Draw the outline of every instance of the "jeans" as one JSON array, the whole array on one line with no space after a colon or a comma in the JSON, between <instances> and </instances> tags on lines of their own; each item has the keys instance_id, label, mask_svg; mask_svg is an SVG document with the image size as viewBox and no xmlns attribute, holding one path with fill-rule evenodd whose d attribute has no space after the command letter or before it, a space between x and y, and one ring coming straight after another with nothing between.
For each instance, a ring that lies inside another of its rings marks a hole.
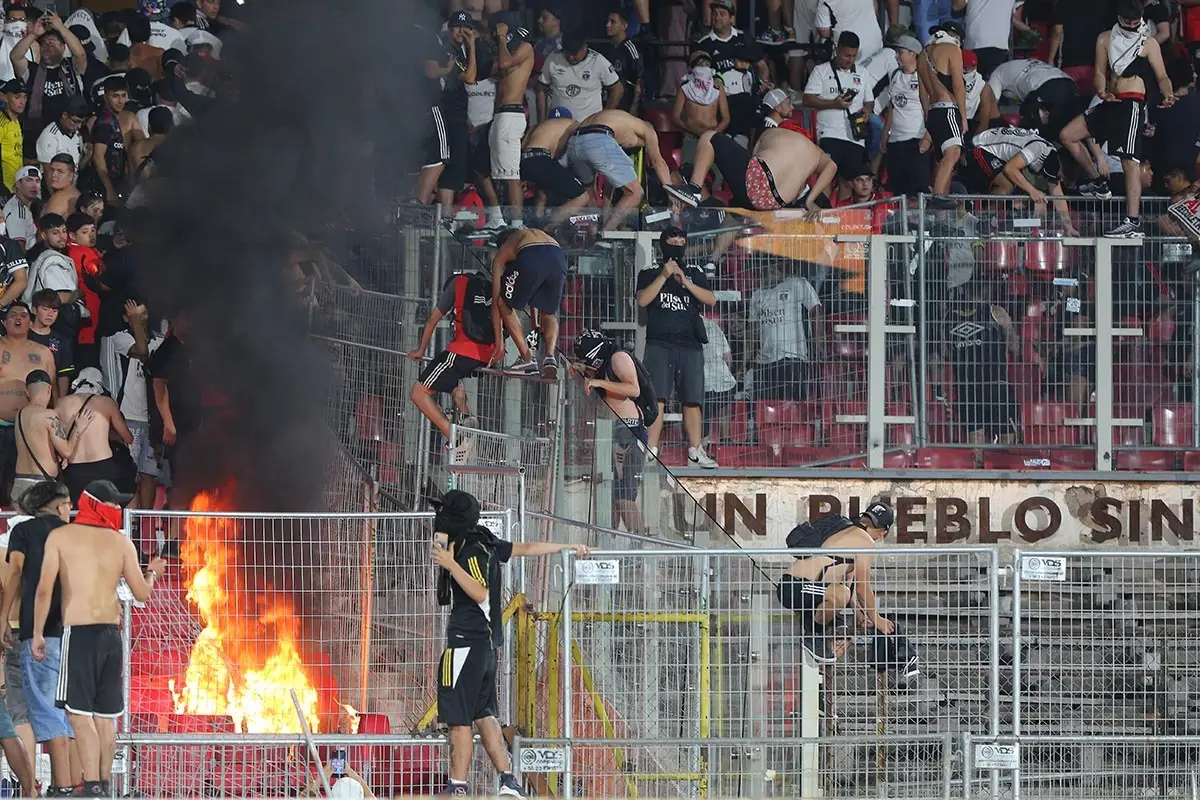
<instances>
[{"instance_id":1,"label":"jeans","mask_svg":"<svg viewBox=\"0 0 1200 800\"><path fill-rule=\"evenodd\" d=\"M38 661L32 657L32 639L20 642L25 694L31 722L36 742L44 742L59 738L73 738L73 731L67 719L66 712L55 705L59 678L59 669L61 661L61 639L46 637L46 659Z\"/></svg>"}]
</instances>

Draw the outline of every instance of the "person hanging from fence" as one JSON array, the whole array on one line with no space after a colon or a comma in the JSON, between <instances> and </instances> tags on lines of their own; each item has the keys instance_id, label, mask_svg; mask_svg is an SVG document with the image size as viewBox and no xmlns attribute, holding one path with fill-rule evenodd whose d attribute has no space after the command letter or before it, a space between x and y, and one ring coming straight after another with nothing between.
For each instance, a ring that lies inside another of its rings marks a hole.
<instances>
[{"instance_id":1,"label":"person hanging from fence","mask_svg":"<svg viewBox=\"0 0 1200 800\"><path fill-rule=\"evenodd\" d=\"M495 239L497 250L492 260L492 317L494 344L490 362L503 364L505 352L505 330L512 339L518 350L520 360L505 371L517 374L540 374L544 378L557 378L558 313L566 283L567 263L561 246L551 235L537 228L508 228ZM540 336L544 338L545 354L539 365L534 349L530 345L515 310L529 308L531 317L538 311L536 324L540 323Z\"/></svg>"},{"instance_id":2,"label":"person hanging from fence","mask_svg":"<svg viewBox=\"0 0 1200 800\"><path fill-rule=\"evenodd\" d=\"M489 278L483 272L456 274L445 285L423 328L419 345L407 353L409 360L418 361L423 359L438 324L444 316L453 315L453 337L448 346L427 363L410 391L410 397L418 409L442 434L449 443L451 436L451 423L437 401L437 395L449 392L460 422L471 415L468 399L462 381L488 365L495 343L492 316L493 303Z\"/></svg>"},{"instance_id":3,"label":"person hanging from fence","mask_svg":"<svg viewBox=\"0 0 1200 800\"><path fill-rule=\"evenodd\" d=\"M513 543L500 539L480 524L480 504L472 494L452 489L430 503L436 508L431 561L441 569L437 587L438 604L451 606L446 629L447 644L437 667L437 721L449 727L449 775L445 796L467 796L473 752L473 727L479 731L482 744L500 777L499 796L526 797L513 773L501 728L497 720L497 650L503 642L502 564L514 557L542 557L573 550L580 559L590 555L587 546L539 542Z\"/></svg>"},{"instance_id":4,"label":"person hanging from fence","mask_svg":"<svg viewBox=\"0 0 1200 800\"><path fill-rule=\"evenodd\" d=\"M873 556L860 554L849 556L801 555L781 578L776 592L783 606L801 615L801 624L804 630L803 645L817 663L831 663L847 651L851 643L848 636L836 634L833 624L842 611L857 600L857 617L861 627L874 629L881 634L889 635L895 632L895 623L879 614L871 577ZM886 502L874 502L855 520L837 514L797 525L787 536L786 543L789 548L829 549L834 550L872 548L885 537L894 520L894 512Z\"/></svg>"},{"instance_id":5,"label":"person hanging from fence","mask_svg":"<svg viewBox=\"0 0 1200 800\"><path fill-rule=\"evenodd\" d=\"M596 329L586 329L577 336L574 345L575 363L583 373L585 393L590 394L594 391L618 420L613 437L614 484L612 492L615 516L629 532L644 533L645 527L637 502L641 476L648 444L648 428L660 415L658 399L649 373L637 358L621 348L615 340Z\"/></svg>"},{"instance_id":6,"label":"person hanging from fence","mask_svg":"<svg viewBox=\"0 0 1200 800\"><path fill-rule=\"evenodd\" d=\"M54 529L46 540L40 578L35 592L31 656L39 664L47 659L47 624L56 589L61 586L62 626L61 661L54 704L67 711L75 737L83 774L83 796L109 796L109 779L115 751L115 723L125 709L123 641L119 626L121 607L116 589L123 578L136 601L148 601L157 578L165 572L165 561L160 557L152 558L143 573L134 543L121 532L123 508L134 495L120 493L112 482L99 479L88 484L80 498L76 521Z\"/></svg>"},{"instance_id":7,"label":"person hanging from fence","mask_svg":"<svg viewBox=\"0 0 1200 800\"><path fill-rule=\"evenodd\" d=\"M931 31L931 39L920 58L919 73L930 104L927 114L927 128L933 141L936 164L932 192L942 198L950 193L950 186L961 152L967 114L966 92L961 44L965 35L963 24L951 19Z\"/></svg>"}]
</instances>

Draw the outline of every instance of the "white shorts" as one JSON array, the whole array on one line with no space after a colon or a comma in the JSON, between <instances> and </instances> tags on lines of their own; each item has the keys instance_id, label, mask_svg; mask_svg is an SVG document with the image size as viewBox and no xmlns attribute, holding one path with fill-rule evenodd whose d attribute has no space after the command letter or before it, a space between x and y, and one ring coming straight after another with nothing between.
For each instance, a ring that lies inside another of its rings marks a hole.
<instances>
[{"instance_id":1,"label":"white shorts","mask_svg":"<svg viewBox=\"0 0 1200 800\"><path fill-rule=\"evenodd\" d=\"M489 141L491 152L491 177L495 180L520 180L521 150L521 143L527 127L527 121L524 111L498 110L493 119L490 130Z\"/></svg>"}]
</instances>

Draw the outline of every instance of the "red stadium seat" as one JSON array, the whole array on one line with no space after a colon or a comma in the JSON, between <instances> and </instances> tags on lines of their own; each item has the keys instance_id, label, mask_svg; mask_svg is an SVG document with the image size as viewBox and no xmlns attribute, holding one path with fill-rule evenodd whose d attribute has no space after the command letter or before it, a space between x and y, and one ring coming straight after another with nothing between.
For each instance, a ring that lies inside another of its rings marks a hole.
<instances>
[{"instance_id":1,"label":"red stadium seat","mask_svg":"<svg viewBox=\"0 0 1200 800\"><path fill-rule=\"evenodd\" d=\"M722 467L731 468L764 467L774 467L783 466L782 456L775 454L771 447L752 445L720 445L715 448L713 455Z\"/></svg>"},{"instance_id":2,"label":"red stadium seat","mask_svg":"<svg viewBox=\"0 0 1200 800\"><path fill-rule=\"evenodd\" d=\"M1022 403L1022 423L1025 444L1047 444L1058 445L1079 443L1079 427L1065 425L1063 421L1068 418L1079 417L1077 410L1068 404L1050 401Z\"/></svg>"},{"instance_id":3,"label":"red stadium seat","mask_svg":"<svg viewBox=\"0 0 1200 800\"><path fill-rule=\"evenodd\" d=\"M657 132L667 132L683 135L672 119L672 107L665 105L657 105L649 104L642 108L641 116L654 127Z\"/></svg>"},{"instance_id":4,"label":"red stadium seat","mask_svg":"<svg viewBox=\"0 0 1200 800\"><path fill-rule=\"evenodd\" d=\"M916 451L911 464L918 468L952 470L973 469L977 467L973 451L965 448L921 448Z\"/></svg>"},{"instance_id":5,"label":"red stadium seat","mask_svg":"<svg viewBox=\"0 0 1200 800\"><path fill-rule=\"evenodd\" d=\"M1090 97L1095 95L1094 75L1095 71L1094 66L1086 66L1080 66L1068 67L1063 70L1075 83L1081 95L1085 97Z\"/></svg>"},{"instance_id":6,"label":"red stadium seat","mask_svg":"<svg viewBox=\"0 0 1200 800\"><path fill-rule=\"evenodd\" d=\"M960 444L964 442L959 426L951 409L941 402L930 402L926 408L926 416L927 430L929 441L934 444Z\"/></svg>"},{"instance_id":7,"label":"red stadium seat","mask_svg":"<svg viewBox=\"0 0 1200 800\"><path fill-rule=\"evenodd\" d=\"M374 395L366 395L358 398L356 405L355 418L356 436L361 441L378 441L381 437L381 426L383 414L382 407L382 399Z\"/></svg>"},{"instance_id":8,"label":"red stadium seat","mask_svg":"<svg viewBox=\"0 0 1200 800\"><path fill-rule=\"evenodd\" d=\"M819 408L810 403L799 401L775 400L759 400L754 402L755 418L756 422L760 429L767 426L776 426L797 423L815 424L820 418Z\"/></svg>"},{"instance_id":9,"label":"red stadium seat","mask_svg":"<svg viewBox=\"0 0 1200 800\"><path fill-rule=\"evenodd\" d=\"M1152 413L1152 423L1153 427L1152 442L1156 447L1192 447L1193 440L1192 408L1188 404L1155 408Z\"/></svg>"},{"instance_id":10,"label":"red stadium seat","mask_svg":"<svg viewBox=\"0 0 1200 800\"><path fill-rule=\"evenodd\" d=\"M1200 451L1189 451L1183 454L1183 469L1188 472L1200 472Z\"/></svg>"},{"instance_id":11,"label":"red stadium seat","mask_svg":"<svg viewBox=\"0 0 1200 800\"><path fill-rule=\"evenodd\" d=\"M1086 471L1095 470L1096 458L1094 449L1059 449L1051 452L1051 469L1069 471Z\"/></svg>"},{"instance_id":12,"label":"red stadium seat","mask_svg":"<svg viewBox=\"0 0 1200 800\"><path fill-rule=\"evenodd\" d=\"M760 443L771 448L773 452L780 453L787 447L807 447L816 444L817 440L816 424L782 424L761 427L759 433Z\"/></svg>"},{"instance_id":13,"label":"red stadium seat","mask_svg":"<svg viewBox=\"0 0 1200 800\"><path fill-rule=\"evenodd\" d=\"M827 402L823 407L823 418L827 441L830 446L845 451L861 451L866 448L867 426L866 421L858 422L838 421L838 417L859 416L865 417L867 413L867 406L865 402Z\"/></svg>"},{"instance_id":14,"label":"red stadium seat","mask_svg":"<svg viewBox=\"0 0 1200 800\"><path fill-rule=\"evenodd\" d=\"M1139 449L1118 451L1115 454L1115 462L1117 470L1155 472L1164 471L1174 471L1177 467L1177 452L1173 451Z\"/></svg>"},{"instance_id":15,"label":"red stadium seat","mask_svg":"<svg viewBox=\"0 0 1200 800\"><path fill-rule=\"evenodd\" d=\"M1049 450L1014 451L1000 450L985 450L983 457L983 465L985 469L994 470L1021 471L1035 471L1050 470L1052 466Z\"/></svg>"},{"instance_id":16,"label":"red stadium seat","mask_svg":"<svg viewBox=\"0 0 1200 800\"><path fill-rule=\"evenodd\" d=\"M1069 269L1072 263L1071 253L1073 248L1064 247L1061 241L1053 239L1035 239L1025 243L1025 266L1027 271L1039 274L1049 280Z\"/></svg>"},{"instance_id":17,"label":"red stadium seat","mask_svg":"<svg viewBox=\"0 0 1200 800\"><path fill-rule=\"evenodd\" d=\"M866 323L865 314L855 313L829 314L826 318L828 329L828 352L830 358L853 359L866 359L867 335L865 330L861 332L839 331L835 328L840 325L861 325Z\"/></svg>"},{"instance_id":18,"label":"red stadium seat","mask_svg":"<svg viewBox=\"0 0 1200 800\"><path fill-rule=\"evenodd\" d=\"M1020 266L1019 251L1019 242L1012 240L1001 240L989 239L984 242L983 249L983 258L981 266L986 271L996 271L1007 272L1016 270Z\"/></svg>"}]
</instances>

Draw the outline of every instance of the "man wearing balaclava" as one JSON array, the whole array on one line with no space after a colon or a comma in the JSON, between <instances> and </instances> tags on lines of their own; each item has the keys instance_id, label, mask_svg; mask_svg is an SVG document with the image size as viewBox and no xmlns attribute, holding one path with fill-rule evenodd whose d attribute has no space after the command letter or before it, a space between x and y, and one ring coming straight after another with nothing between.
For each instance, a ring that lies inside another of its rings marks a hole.
<instances>
[{"instance_id":1,"label":"man wearing balaclava","mask_svg":"<svg viewBox=\"0 0 1200 800\"><path fill-rule=\"evenodd\" d=\"M436 508L432 561L442 569L437 594L439 603L451 605L447 631L447 645L439 662L437 704L439 722L449 727L450 761L448 785L444 794L450 796L466 796L471 792L468 779L473 752L473 727L478 730L484 747L500 777L499 796L526 797L514 776L497 716L497 650L502 644L501 565L513 557L547 556L569 550L586 559L589 553L587 546L549 543L511 543L498 538L480 524L480 506L474 495L453 489L431 504Z\"/></svg>"}]
</instances>

